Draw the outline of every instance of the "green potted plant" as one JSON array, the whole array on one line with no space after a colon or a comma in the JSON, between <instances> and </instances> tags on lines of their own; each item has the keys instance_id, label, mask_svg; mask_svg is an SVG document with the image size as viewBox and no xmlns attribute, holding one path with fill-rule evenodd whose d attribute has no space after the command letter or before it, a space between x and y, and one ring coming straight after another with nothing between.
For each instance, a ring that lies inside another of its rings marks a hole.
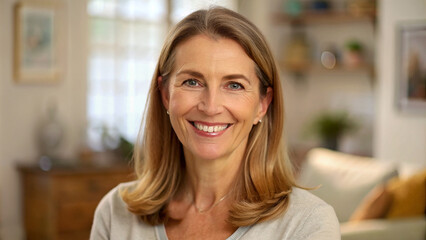
<instances>
[{"instance_id":1,"label":"green potted plant","mask_svg":"<svg viewBox=\"0 0 426 240\"><path fill-rule=\"evenodd\" d=\"M361 43L359 41L355 40L350 40L345 44L344 61L345 65L348 67L352 68L354 67L358 67L363 63L363 59L362 55L363 51L363 47Z\"/></svg>"},{"instance_id":2,"label":"green potted plant","mask_svg":"<svg viewBox=\"0 0 426 240\"><path fill-rule=\"evenodd\" d=\"M328 148L334 150L338 150L339 140L342 135L356 128L356 123L351 119L349 117L347 113L343 111L337 111L333 112L323 112L318 115L309 123L308 128L308 134L316 136L320 138L322 147Z\"/></svg>"}]
</instances>

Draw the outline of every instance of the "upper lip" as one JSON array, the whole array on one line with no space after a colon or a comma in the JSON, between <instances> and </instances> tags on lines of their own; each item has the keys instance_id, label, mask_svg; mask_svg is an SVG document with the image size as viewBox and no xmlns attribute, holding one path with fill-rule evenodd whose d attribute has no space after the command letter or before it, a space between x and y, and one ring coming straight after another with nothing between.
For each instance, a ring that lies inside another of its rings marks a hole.
<instances>
[{"instance_id":1,"label":"upper lip","mask_svg":"<svg viewBox=\"0 0 426 240\"><path fill-rule=\"evenodd\" d=\"M229 125L232 123L218 122L211 122L197 121L193 121L189 120L190 123L192 124L196 123L208 126L218 126Z\"/></svg>"}]
</instances>

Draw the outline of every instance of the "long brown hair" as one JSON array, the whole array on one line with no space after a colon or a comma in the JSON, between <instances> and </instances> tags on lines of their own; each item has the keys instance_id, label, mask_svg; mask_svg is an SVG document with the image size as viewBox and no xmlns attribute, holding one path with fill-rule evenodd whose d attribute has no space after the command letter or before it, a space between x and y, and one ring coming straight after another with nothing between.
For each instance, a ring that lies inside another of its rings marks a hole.
<instances>
[{"instance_id":1,"label":"long brown hair","mask_svg":"<svg viewBox=\"0 0 426 240\"><path fill-rule=\"evenodd\" d=\"M162 102L157 79L161 75L165 83L173 69L176 47L184 41L194 36L203 34L214 39L225 38L234 40L244 49L246 53L255 63L257 77L260 81L261 95L265 95L268 87L273 88L273 99L261 124L254 125L251 131L241 168L241 173L236 180L235 191L235 200L230 209L228 221L235 226L245 226L275 218L282 214L287 209L291 187L296 186L291 163L288 158L283 138L284 111L283 96L278 72L271 52L263 36L255 25L239 14L230 10L218 6L207 10L199 10L189 15L177 24L169 34L161 52L154 76L151 83L146 110L144 116L145 125L141 127L140 135L136 144L134 155L135 169L138 179L137 185L133 188L122 191L122 198L127 203L129 211L140 216L147 223L154 225L164 222L167 217L166 208L168 203L176 193L183 179L185 168L185 162L183 154L183 148L174 131Z\"/></svg>"}]
</instances>

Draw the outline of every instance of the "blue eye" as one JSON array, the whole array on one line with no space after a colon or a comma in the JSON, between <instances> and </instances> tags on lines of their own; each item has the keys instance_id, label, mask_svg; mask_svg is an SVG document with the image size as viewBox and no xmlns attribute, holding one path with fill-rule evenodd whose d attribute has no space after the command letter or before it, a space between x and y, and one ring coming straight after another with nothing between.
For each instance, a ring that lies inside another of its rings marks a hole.
<instances>
[{"instance_id":1,"label":"blue eye","mask_svg":"<svg viewBox=\"0 0 426 240\"><path fill-rule=\"evenodd\" d=\"M191 87L195 87L200 85L197 80L193 79L187 79L189 80L185 80L183 84Z\"/></svg>"},{"instance_id":2,"label":"blue eye","mask_svg":"<svg viewBox=\"0 0 426 240\"><path fill-rule=\"evenodd\" d=\"M228 87L229 88L233 90L238 90L243 89L243 86L241 84L234 82L233 82L229 84Z\"/></svg>"}]
</instances>

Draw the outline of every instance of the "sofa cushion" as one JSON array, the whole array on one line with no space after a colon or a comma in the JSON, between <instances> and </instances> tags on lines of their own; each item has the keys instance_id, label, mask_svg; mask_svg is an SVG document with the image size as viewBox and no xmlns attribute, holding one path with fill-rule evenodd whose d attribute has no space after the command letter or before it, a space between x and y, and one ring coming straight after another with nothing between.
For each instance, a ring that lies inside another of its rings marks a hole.
<instances>
[{"instance_id":1,"label":"sofa cushion","mask_svg":"<svg viewBox=\"0 0 426 240\"><path fill-rule=\"evenodd\" d=\"M426 209L426 168L410 177L405 179L397 178L391 179L387 185L387 191L389 191L392 196L393 200L389 210L387 214L387 218L396 218L407 217L420 216L424 214Z\"/></svg>"},{"instance_id":2,"label":"sofa cushion","mask_svg":"<svg viewBox=\"0 0 426 240\"><path fill-rule=\"evenodd\" d=\"M321 186L317 189L312 191L312 193L323 199L335 209L338 218L340 222L346 222L365 196L377 185L385 182L392 177L398 175L394 164L379 161L371 158L352 155L321 148L317 148L312 150L308 153L306 162L302 167L301 174L299 178L299 184L306 187L312 187Z\"/></svg>"},{"instance_id":3,"label":"sofa cushion","mask_svg":"<svg viewBox=\"0 0 426 240\"><path fill-rule=\"evenodd\" d=\"M393 219L390 220L386 219L374 219L357 222L347 222L341 224L341 240L402 240L424 240L426 235L426 219L423 217L413 217L415 218Z\"/></svg>"},{"instance_id":4,"label":"sofa cushion","mask_svg":"<svg viewBox=\"0 0 426 240\"><path fill-rule=\"evenodd\" d=\"M386 214L387 214L392 202L392 196L384 184L380 184L373 188L370 192L362 201L356 209L350 218L350 221L360 221L369 219L373 219L384 218Z\"/></svg>"}]
</instances>

